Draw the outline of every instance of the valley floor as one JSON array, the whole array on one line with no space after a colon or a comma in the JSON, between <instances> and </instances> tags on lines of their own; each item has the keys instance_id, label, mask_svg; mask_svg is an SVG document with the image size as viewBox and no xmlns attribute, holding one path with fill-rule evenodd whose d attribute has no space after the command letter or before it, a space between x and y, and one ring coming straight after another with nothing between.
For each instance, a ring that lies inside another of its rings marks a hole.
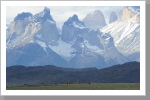
<instances>
[{"instance_id":1,"label":"valley floor","mask_svg":"<svg viewBox=\"0 0 150 100\"><path fill-rule=\"evenodd\" d=\"M41 85L37 86L18 86L8 87L5 89L10 90L140 90L140 83L94 83L90 84L67 84L69 85L65 84L52 85L40 86Z\"/></svg>"}]
</instances>

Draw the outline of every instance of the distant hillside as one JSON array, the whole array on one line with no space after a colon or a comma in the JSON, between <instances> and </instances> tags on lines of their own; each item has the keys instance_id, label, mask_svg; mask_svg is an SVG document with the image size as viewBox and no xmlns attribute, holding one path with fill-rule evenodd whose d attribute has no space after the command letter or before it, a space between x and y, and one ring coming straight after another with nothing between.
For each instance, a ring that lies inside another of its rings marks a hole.
<instances>
[{"instance_id":1,"label":"distant hillside","mask_svg":"<svg viewBox=\"0 0 150 100\"><path fill-rule=\"evenodd\" d=\"M55 82L59 84L63 84L66 82L76 83L76 81L81 81L81 83L91 82L92 83L139 83L140 81L140 63L138 62L131 62L120 65L116 65L108 68L101 69L93 68L75 68L77 69L69 68L63 68L50 65L44 66L37 66L31 67L19 66L21 65L8 67L6 69L7 76L6 74L7 82L7 86L16 86L25 84L36 85L40 85L40 83L44 83L47 85L49 85Z\"/></svg>"}]
</instances>

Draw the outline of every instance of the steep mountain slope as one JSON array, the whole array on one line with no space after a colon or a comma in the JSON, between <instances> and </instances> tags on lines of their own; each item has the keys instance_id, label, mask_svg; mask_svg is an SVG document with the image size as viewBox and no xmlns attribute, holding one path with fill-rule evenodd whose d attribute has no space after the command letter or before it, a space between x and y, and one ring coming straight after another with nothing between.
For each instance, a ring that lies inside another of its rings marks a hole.
<instances>
[{"instance_id":1,"label":"steep mountain slope","mask_svg":"<svg viewBox=\"0 0 150 100\"><path fill-rule=\"evenodd\" d=\"M39 44L43 43L43 42L47 44L52 43L58 40L60 36L57 29L55 21L52 18L50 14L50 10L49 9L45 7L45 9L41 12L35 15L31 18L27 18L23 20L18 20L16 17L15 19L10 25L9 29L10 31L9 35L7 39L7 47L8 49L13 47L20 46L24 45L24 44L33 42L34 43L39 43ZM29 14L27 13L23 13L18 15L25 16L21 14Z\"/></svg>"},{"instance_id":2,"label":"steep mountain slope","mask_svg":"<svg viewBox=\"0 0 150 100\"><path fill-rule=\"evenodd\" d=\"M56 24L51 15L50 16L50 12L49 8L44 7L46 8L41 12L33 16L27 16L32 14L27 13L24 13L18 14L12 23L10 23L9 30L10 30L8 35L7 38L7 58L6 63L7 61L7 66L16 65L23 65L27 66L32 65L40 65L53 64L59 66L67 67L68 65L68 64L62 57L58 55L48 47L48 44L52 44L53 45L58 40L60 36L57 29ZM26 18L22 18L23 15Z\"/></svg>"},{"instance_id":3,"label":"steep mountain slope","mask_svg":"<svg viewBox=\"0 0 150 100\"><path fill-rule=\"evenodd\" d=\"M77 15L75 14L71 17L65 22L64 23L62 30L62 40L66 42L73 41L76 37L77 39L77 37L79 34L84 32L85 30L86 32L84 23L79 20Z\"/></svg>"},{"instance_id":4,"label":"steep mountain slope","mask_svg":"<svg viewBox=\"0 0 150 100\"><path fill-rule=\"evenodd\" d=\"M69 41L63 40L67 43L69 43L72 45L70 50L72 50L71 55L72 55L70 59L69 60L72 66L77 67L88 67L95 66L99 68L107 67L116 64L121 64L129 61L127 58L120 53L118 52L113 43L112 37L108 34L102 34L98 31L100 30L93 31L89 29L84 26L84 23L79 20L77 15L74 15L68 19L64 24L63 27L62 32L62 36L63 38L64 34L69 37L65 38ZM73 25L69 23L76 23L76 25L73 24ZM65 30L67 32L65 33L63 31ZM109 46L109 47L107 46L108 44ZM114 60L117 59L119 60ZM65 28L64 27L65 25ZM76 27L77 26L79 27Z\"/></svg>"},{"instance_id":5,"label":"steep mountain slope","mask_svg":"<svg viewBox=\"0 0 150 100\"><path fill-rule=\"evenodd\" d=\"M7 50L6 60L7 62L7 66L17 65L32 66L42 65L46 65L50 64L63 67L69 67L69 63L65 61L62 57L57 54L49 48L42 49L44 48L39 45L40 44L34 43L30 43L26 44L22 46L16 48L10 49L12 50Z\"/></svg>"},{"instance_id":6,"label":"steep mountain slope","mask_svg":"<svg viewBox=\"0 0 150 100\"><path fill-rule=\"evenodd\" d=\"M101 28L101 32L105 33L109 33L114 39L114 42L117 49L126 56L128 56L131 60L136 61L140 61L140 17L139 13L140 13L138 8L135 9L135 7L124 7L120 13L119 19L116 21L108 25L102 29Z\"/></svg>"},{"instance_id":7,"label":"steep mountain slope","mask_svg":"<svg viewBox=\"0 0 150 100\"><path fill-rule=\"evenodd\" d=\"M104 27L106 25L105 18L103 14L100 10L96 10L92 13L87 15L82 21L85 23L86 27L87 27L91 29L98 29Z\"/></svg>"},{"instance_id":8,"label":"steep mountain slope","mask_svg":"<svg viewBox=\"0 0 150 100\"><path fill-rule=\"evenodd\" d=\"M115 22L114 21L118 20L118 18L115 12L113 12L110 14L109 23Z\"/></svg>"},{"instance_id":9,"label":"steep mountain slope","mask_svg":"<svg viewBox=\"0 0 150 100\"><path fill-rule=\"evenodd\" d=\"M62 34L60 35L56 26L56 22L55 22L50 14L50 9L46 7L45 7L43 11L37 14L33 15L29 13L24 13L18 15L15 19L10 25L8 30L7 43L7 66L16 65L34 66L43 65L49 65L47 64L63 67L82 68L89 67L93 67L102 68L107 67L118 64L122 64L131 61L118 51L114 45L114 42L112 36L108 33L103 33L98 30L91 30L85 26L83 22L79 20L77 15L75 13L71 18L70 16L66 22L65 21L62 30ZM18 22L23 26L18 29L15 27ZM95 13L101 13L100 11L96 11ZM25 18L22 18L23 15ZM24 14L26 15L25 17ZM25 25L23 24L26 23Z\"/></svg>"}]
</instances>

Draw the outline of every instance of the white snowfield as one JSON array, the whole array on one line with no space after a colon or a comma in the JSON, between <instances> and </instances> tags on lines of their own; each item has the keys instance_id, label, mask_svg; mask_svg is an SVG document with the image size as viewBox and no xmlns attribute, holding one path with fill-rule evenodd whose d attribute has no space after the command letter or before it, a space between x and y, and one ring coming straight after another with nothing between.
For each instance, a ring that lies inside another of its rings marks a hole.
<instances>
[{"instance_id":1,"label":"white snowfield","mask_svg":"<svg viewBox=\"0 0 150 100\"><path fill-rule=\"evenodd\" d=\"M57 41L57 45L49 45L47 46L59 55L68 59L65 59L68 60L69 59L70 61L70 57L71 58L75 55L71 53L75 51L72 47L72 44L74 43L67 43L61 40L61 38Z\"/></svg>"},{"instance_id":2,"label":"white snowfield","mask_svg":"<svg viewBox=\"0 0 150 100\"><path fill-rule=\"evenodd\" d=\"M140 22L135 20L136 19L138 15L133 16L130 20L118 20L106 26L100 30L100 31L104 33L108 33L114 38L114 42L117 49L122 53L127 56L133 53L137 53L140 52Z\"/></svg>"},{"instance_id":3,"label":"white snowfield","mask_svg":"<svg viewBox=\"0 0 150 100\"><path fill-rule=\"evenodd\" d=\"M86 28L86 27L78 23L74 22L73 21L73 26L76 28L82 29Z\"/></svg>"},{"instance_id":4,"label":"white snowfield","mask_svg":"<svg viewBox=\"0 0 150 100\"><path fill-rule=\"evenodd\" d=\"M104 50L95 45L90 45L88 41L86 40L84 40L84 43L88 49L92 52L99 54L103 54L102 53Z\"/></svg>"}]
</instances>

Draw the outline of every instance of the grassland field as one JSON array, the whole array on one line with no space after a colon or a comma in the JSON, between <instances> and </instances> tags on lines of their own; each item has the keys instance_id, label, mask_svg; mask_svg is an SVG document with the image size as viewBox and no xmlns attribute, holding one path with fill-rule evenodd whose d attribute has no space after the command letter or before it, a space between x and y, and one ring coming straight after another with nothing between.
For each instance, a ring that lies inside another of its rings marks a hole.
<instances>
[{"instance_id":1,"label":"grassland field","mask_svg":"<svg viewBox=\"0 0 150 100\"><path fill-rule=\"evenodd\" d=\"M37 85L33 86L16 86L6 87L7 90L140 90L140 83L98 83L86 84L80 83L82 84L67 84L69 85L65 84L51 85L39 86L41 85L35 86Z\"/></svg>"}]
</instances>

